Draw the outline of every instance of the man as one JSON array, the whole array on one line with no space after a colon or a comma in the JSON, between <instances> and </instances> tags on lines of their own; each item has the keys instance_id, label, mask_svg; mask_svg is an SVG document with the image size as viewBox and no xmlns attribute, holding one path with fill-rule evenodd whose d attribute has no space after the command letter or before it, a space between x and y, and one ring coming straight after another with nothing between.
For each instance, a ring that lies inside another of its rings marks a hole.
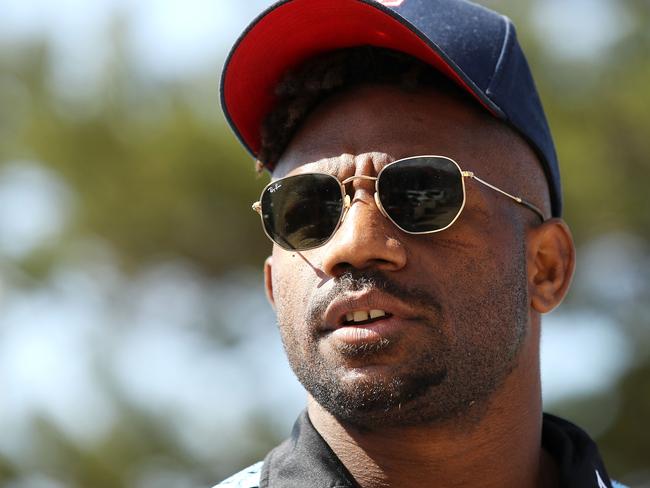
<instances>
[{"instance_id":1,"label":"man","mask_svg":"<svg viewBox=\"0 0 650 488\"><path fill-rule=\"evenodd\" d=\"M308 393L307 409L297 421L290 438L268 454L265 460L233 476L218 486L261 487L613 487L595 446L586 433L564 420L542 413L539 359L541 315L555 308L567 293L576 258L570 231L561 218L562 204L559 171L551 135L529 70L509 19L463 0L290 0L273 5L248 28L231 52L222 78L222 104L229 122L244 145L273 176L255 207L274 246L264 268L268 298L274 307L289 363Z\"/></svg>"}]
</instances>

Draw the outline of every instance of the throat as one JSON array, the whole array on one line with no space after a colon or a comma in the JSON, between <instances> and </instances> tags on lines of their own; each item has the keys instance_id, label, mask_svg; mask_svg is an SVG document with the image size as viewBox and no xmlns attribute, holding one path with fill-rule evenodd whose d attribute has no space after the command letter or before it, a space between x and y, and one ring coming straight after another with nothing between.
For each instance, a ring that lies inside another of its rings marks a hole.
<instances>
[{"instance_id":1,"label":"throat","mask_svg":"<svg viewBox=\"0 0 650 488\"><path fill-rule=\"evenodd\" d=\"M454 488L472 488L478 486L485 488L518 488L522 487L547 488L557 487L559 478L557 468L552 457L541 448L541 426L538 422L510 425L502 419L484 418L481 423L470 428L447 425L380 428L369 430L342 424L310 398L308 412L315 427L350 473L360 488L410 488L431 486L431 480L436 480L435 486Z\"/></svg>"}]
</instances>

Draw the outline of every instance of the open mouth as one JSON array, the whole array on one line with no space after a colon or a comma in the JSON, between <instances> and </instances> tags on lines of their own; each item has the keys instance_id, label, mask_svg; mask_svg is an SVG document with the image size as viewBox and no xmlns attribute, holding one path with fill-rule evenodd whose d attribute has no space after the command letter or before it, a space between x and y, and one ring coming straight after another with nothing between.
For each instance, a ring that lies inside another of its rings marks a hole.
<instances>
[{"instance_id":1,"label":"open mouth","mask_svg":"<svg viewBox=\"0 0 650 488\"><path fill-rule=\"evenodd\" d=\"M358 310L346 313L345 318L343 322L343 326L347 326L364 325L372 323L391 317L392 315L380 309L373 309L369 310Z\"/></svg>"}]
</instances>

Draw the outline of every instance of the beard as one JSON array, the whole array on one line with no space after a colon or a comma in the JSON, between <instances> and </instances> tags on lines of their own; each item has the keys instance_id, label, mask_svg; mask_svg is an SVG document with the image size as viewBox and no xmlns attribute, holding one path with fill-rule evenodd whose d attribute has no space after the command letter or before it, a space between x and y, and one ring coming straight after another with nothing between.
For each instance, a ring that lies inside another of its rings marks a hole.
<instances>
[{"instance_id":1,"label":"beard","mask_svg":"<svg viewBox=\"0 0 650 488\"><path fill-rule=\"evenodd\" d=\"M525 260L524 247L509 263L510 267L486 270L484 262L472 262L465 275L459 276L455 291L443 308L436 293L424 288L400 285L380 270L351 270L336 278L333 287L325 294L312 298L308 305L303 327L294 327L295 321L285 320L278 306L278 320L284 346L291 366L301 384L321 406L340 421L365 429L433 424L464 418L471 408L475 418L515 367L518 355L528 330L528 302ZM338 295L361 290L377 290L425 311L417 329L418 339L409 350L405 360L382 370L380 374L353 374L340 358L358 361L391 352L404 345L388 339L366 344L338 344L334 347L324 347L325 338L318 325L327 306ZM477 276L499 276L479 287L471 278Z\"/></svg>"}]
</instances>

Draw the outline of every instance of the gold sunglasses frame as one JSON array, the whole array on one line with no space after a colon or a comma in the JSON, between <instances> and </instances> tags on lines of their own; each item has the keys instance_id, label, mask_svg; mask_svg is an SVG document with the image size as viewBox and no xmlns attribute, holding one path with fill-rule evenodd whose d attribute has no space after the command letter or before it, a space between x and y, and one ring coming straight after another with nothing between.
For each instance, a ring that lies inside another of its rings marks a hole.
<instances>
[{"instance_id":1,"label":"gold sunglasses frame","mask_svg":"<svg viewBox=\"0 0 650 488\"><path fill-rule=\"evenodd\" d=\"M375 177L363 175L357 175L349 177L341 181L334 176L326 173L305 173L290 176L269 182L261 192L259 200L252 204L252 210L259 214L264 232L271 241L284 249L290 251L305 251L317 248L327 244L336 233L344 221L351 204L350 196L346 193L345 186L356 179L375 181L374 201L377 207L382 215L389 220L399 229L405 233L415 235L436 233L445 230L455 223L464 209L466 201L466 193L465 178L476 180L483 185L509 198L519 204L533 211L540 217L542 222L546 220L541 210L532 203L518 196L513 195L483 180L470 171L463 170L457 162L449 157L437 155L420 155L400 159L392 162L383 167ZM454 164L460 173L463 196L463 201L458 211L449 224L442 228L429 231L414 232L405 230L391 218L385 210L379 198L378 191L378 181L385 169L395 164L422 158L429 158L444 159ZM285 246L272 238L267 231L262 213L261 201L265 192L271 187L284 179L296 176L302 176L312 174L329 176L339 184L343 203L336 227L325 241L314 246L300 249Z\"/></svg>"}]
</instances>

